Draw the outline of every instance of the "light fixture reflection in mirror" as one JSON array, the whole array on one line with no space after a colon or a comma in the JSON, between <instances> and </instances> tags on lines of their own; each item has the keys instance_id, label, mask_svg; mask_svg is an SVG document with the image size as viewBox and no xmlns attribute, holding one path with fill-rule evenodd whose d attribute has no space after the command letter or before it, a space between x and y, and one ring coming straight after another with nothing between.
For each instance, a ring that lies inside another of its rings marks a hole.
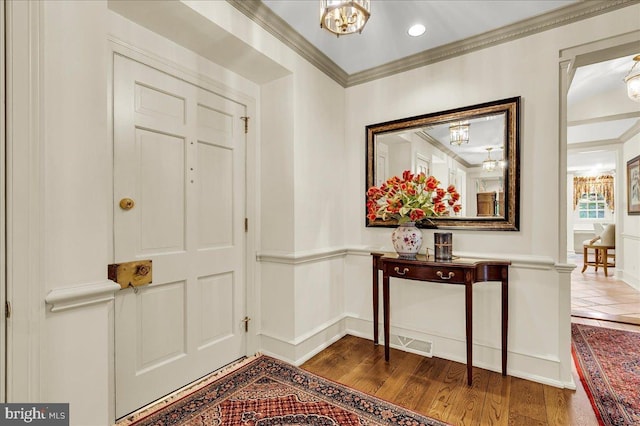
<instances>
[{"instance_id":1,"label":"light fixture reflection in mirror","mask_svg":"<svg viewBox=\"0 0 640 426\"><path fill-rule=\"evenodd\" d=\"M454 185L461 194L462 208L460 214L431 218L417 226L447 229L519 230L519 115L520 97L478 105L375 124L366 126L367 138L367 155L366 188L383 184L389 177L401 175L404 170L435 176L443 187ZM452 129L461 124L465 125L465 140L458 144L452 142ZM367 226L397 227L395 221L367 220ZM487 210L486 199L496 205Z\"/></svg>"},{"instance_id":2,"label":"light fixture reflection in mirror","mask_svg":"<svg viewBox=\"0 0 640 426\"><path fill-rule=\"evenodd\" d=\"M450 138L450 144L453 145L459 146L464 143L469 143L469 123L458 122L460 123L453 123L449 126Z\"/></svg>"},{"instance_id":3,"label":"light fixture reflection in mirror","mask_svg":"<svg viewBox=\"0 0 640 426\"><path fill-rule=\"evenodd\" d=\"M493 148L490 147L486 148L486 149L488 153L488 158L483 161L482 165L482 169L488 172L491 172L495 170L497 166L497 161L492 159L491 158L491 152Z\"/></svg>"}]
</instances>

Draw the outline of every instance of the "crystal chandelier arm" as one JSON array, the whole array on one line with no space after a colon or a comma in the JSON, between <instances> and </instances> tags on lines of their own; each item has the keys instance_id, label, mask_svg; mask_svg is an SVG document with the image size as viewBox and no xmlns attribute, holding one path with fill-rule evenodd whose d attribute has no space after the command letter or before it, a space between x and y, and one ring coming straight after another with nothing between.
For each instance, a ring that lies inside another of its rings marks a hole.
<instances>
[{"instance_id":1,"label":"crystal chandelier arm","mask_svg":"<svg viewBox=\"0 0 640 426\"><path fill-rule=\"evenodd\" d=\"M630 76L634 75L634 70L638 65L640 62L640 55L638 55L633 58L634 64L624 78L625 82Z\"/></svg>"}]
</instances>

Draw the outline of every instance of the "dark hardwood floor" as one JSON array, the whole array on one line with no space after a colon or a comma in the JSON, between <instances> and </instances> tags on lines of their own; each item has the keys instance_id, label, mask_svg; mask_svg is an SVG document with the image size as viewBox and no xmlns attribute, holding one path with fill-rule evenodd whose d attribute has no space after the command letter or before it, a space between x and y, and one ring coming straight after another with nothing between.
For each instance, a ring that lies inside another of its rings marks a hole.
<instances>
[{"instance_id":1,"label":"dark hardwood floor","mask_svg":"<svg viewBox=\"0 0 640 426\"><path fill-rule=\"evenodd\" d=\"M465 364L437 358L430 358L392 349L389 363L384 362L384 346L374 346L372 341L348 335L343 338L302 365L303 369L439 420L455 425L539 425L558 426L563 425L594 426L598 424L588 399L576 373L574 378L578 387L576 391L556 388L509 376L503 377L498 373L473 367L473 387L466 386Z\"/></svg>"},{"instance_id":2,"label":"dark hardwood floor","mask_svg":"<svg viewBox=\"0 0 640 426\"><path fill-rule=\"evenodd\" d=\"M598 422L577 373L573 367L574 380L577 387L575 391L557 388L509 376L503 377L498 373L473 367L473 387L466 386L465 364L435 358L429 358L392 349L389 363L384 362L384 346L374 346L372 341L351 336L346 336L302 365L304 369L436 419L455 425L549 425L597 426ZM573 322L640 332L640 314L633 316L638 306L638 291L612 277L605 277L602 271L593 271L591 267L582 274L582 258L576 255L573 259L578 266L572 275L572 294Z\"/></svg>"}]
</instances>

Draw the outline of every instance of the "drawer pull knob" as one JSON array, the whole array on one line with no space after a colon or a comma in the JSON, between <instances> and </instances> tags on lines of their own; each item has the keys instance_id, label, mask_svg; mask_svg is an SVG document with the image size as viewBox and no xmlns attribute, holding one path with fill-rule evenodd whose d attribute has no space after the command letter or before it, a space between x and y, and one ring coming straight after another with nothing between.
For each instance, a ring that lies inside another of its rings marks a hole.
<instances>
[{"instance_id":1,"label":"drawer pull knob","mask_svg":"<svg viewBox=\"0 0 640 426\"><path fill-rule=\"evenodd\" d=\"M439 277L444 280L448 280L455 276L455 273L451 271L447 274L449 275L445 277L442 271L437 271L436 274Z\"/></svg>"},{"instance_id":2,"label":"drawer pull knob","mask_svg":"<svg viewBox=\"0 0 640 426\"><path fill-rule=\"evenodd\" d=\"M409 273L409 268L404 267L402 272L400 272L399 267L395 267L394 270L398 275L405 275L408 271Z\"/></svg>"}]
</instances>

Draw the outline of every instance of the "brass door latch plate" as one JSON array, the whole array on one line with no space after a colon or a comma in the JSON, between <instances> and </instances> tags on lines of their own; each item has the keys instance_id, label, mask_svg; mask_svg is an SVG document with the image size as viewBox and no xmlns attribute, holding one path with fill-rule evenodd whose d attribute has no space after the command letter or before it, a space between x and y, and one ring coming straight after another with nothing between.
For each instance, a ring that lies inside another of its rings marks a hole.
<instances>
[{"instance_id":1,"label":"brass door latch plate","mask_svg":"<svg viewBox=\"0 0 640 426\"><path fill-rule=\"evenodd\" d=\"M122 289L129 287L137 287L147 285L152 283L152 260L141 260L139 261L135 261L108 265L108 279L118 283Z\"/></svg>"}]
</instances>

